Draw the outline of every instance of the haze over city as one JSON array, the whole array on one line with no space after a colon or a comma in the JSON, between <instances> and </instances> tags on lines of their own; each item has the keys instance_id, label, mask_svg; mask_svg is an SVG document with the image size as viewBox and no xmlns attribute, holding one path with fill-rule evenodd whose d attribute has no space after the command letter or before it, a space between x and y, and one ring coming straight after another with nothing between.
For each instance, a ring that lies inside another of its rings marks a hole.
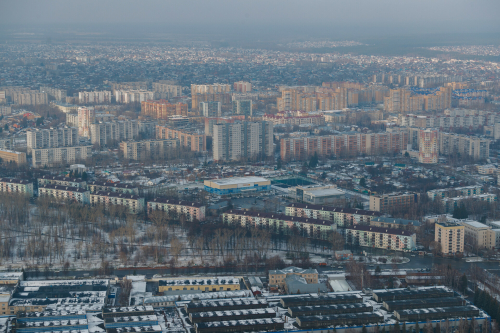
<instances>
[{"instance_id":1,"label":"haze over city","mask_svg":"<svg viewBox=\"0 0 500 333\"><path fill-rule=\"evenodd\" d=\"M346 333L499 333L500 307L500 185L500 2L492 0L418 1L375 0L136 1L128 0L48 1L0 1L0 333L122 333L127 332L174 333L287 332Z\"/></svg>"}]
</instances>

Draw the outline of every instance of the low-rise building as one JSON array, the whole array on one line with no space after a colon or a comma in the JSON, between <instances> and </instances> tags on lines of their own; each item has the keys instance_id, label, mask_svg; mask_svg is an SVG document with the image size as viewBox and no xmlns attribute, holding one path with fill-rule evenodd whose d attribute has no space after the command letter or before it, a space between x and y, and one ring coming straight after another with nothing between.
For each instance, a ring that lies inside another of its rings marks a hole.
<instances>
[{"instance_id":1,"label":"low-rise building","mask_svg":"<svg viewBox=\"0 0 500 333\"><path fill-rule=\"evenodd\" d=\"M296 199L310 204L321 205L342 205L345 199L345 192L339 190L334 184L329 186L297 186L295 189Z\"/></svg>"},{"instance_id":2,"label":"low-rise building","mask_svg":"<svg viewBox=\"0 0 500 333\"><path fill-rule=\"evenodd\" d=\"M0 178L0 192L7 193L16 193L23 194L30 197L34 195L33 183L26 180L17 179L11 178Z\"/></svg>"},{"instance_id":3,"label":"low-rise building","mask_svg":"<svg viewBox=\"0 0 500 333\"><path fill-rule=\"evenodd\" d=\"M92 206L102 206L106 209L109 209L111 205L122 206L128 209L130 213L135 214L139 214L144 212L145 201L144 198L139 197L135 195L127 194L112 192L108 192L98 191L90 194L90 202Z\"/></svg>"},{"instance_id":4,"label":"low-rise building","mask_svg":"<svg viewBox=\"0 0 500 333\"><path fill-rule=\"evenodd\" d=\"M87 183L87 187L91 193L95 193L100 191L107 192L111 192L127 194L131 194L138 195L139 191L138 187L131 184L121 183L116 183L100 181L92 181Z\"/></svg>"},{"instance_id":5,"label":"low-rise building","mask_svg":"<svg viewBox=\"0 0 500 333\"><path fill-rule=\"evenodd\" d=\"M79 187L75 187L56 185L47 184L39 186L38 191L38 196L41 197L46 196L55 198L58 201L67 201L76 202L82 204L90 204L90 192L87 190Z\"/></svg>"},{"instance_id":6,"label":"low-rise building","mask_svg":"<svg viewBox=\"0 0 500 333\"><path fill-rule=\"evenodd\" d=\"M408 220L396 218L382 217L375 217L370 220L370 225L383 228L400 229L417 229L421 226L421 222L414 220Z\"/></svg>"},{"instance_id":7,"label":"low-rise building","mask_svg":"<svg viewBox=\"0 0 500 333\"><path fill-rule=\"evenodd\" d=\"M204 183L204 188L206 192L213 193L220 195L224 195L235 194L245 192L250 192L267 191L271 189L271 181L265 178L259 177L235 177L219 179L205 180Z\"/></svg>"},{"instance_id":8,"label":"low-rise building","mask_svg":"<svg viewBox=\"0 0 500 333\"><path fill-rule=\"evenodd\" d=\"M276 234L291 235L295 234L314 239L328 240L333 232L337 230L336 224L332 221L292 216L270 213L264 213L252 211L230 210L222 214L222 219L223 223L249 228L254 228L263 229Z\"/></svg>"},{"instance_id":9,"label":"low-rise building","mask_svg":"<svg viewBox=\"0 0 500 333\"><path fill-rule=\"evenodd\" d=\"M464 241L465 237L464 226L456 223L448 222L436 222L435 225L435 241L440 244L441 250L442 255L453 255L462 254L464 251Z\"/></svg>"},{"instance_id":10,"label":"low-rise building","mask_svg":"<svg viewBox=\"0 0 500 333\"><path fill-rule=\"evenodd\" d=\"M27 153L10 150L4 149L0 149L0 159L4 162L10 163L9 162L15 163L18 165L26 164L26 154Z\"/></svg>"},{"instance_id":11,"label":"low-rise building","mask_svg":"<svg viewBox=\"0 0 500 333\"><path fill-rule=\"evenodd\" d=\"M465 238L464 239L465 243L473 249L494 249L496 246L496 235L491 227L479 222L475 221L465 221L461 223L464 227Z\"/></svg>"},{"instance_id":12,"label":"low-rise building","mask_svg":"<svg viewBox=\"0 0 500 333\"><path fill-rule=\"evenodd\" d=\"M483 187L478 185L473 185L469 186L452 188L438 189L427 191L427 194L430 199L434 200L439 197L440 199L455 197L467 197L484 193Z\"/></svg>"},{"instance_id":13,"label":"low-rise building","mask_svg":"<svg viewBox=\"0 0 500 333\"><path fill-rule=\"evenodd\" d=\"M286 278L289 276L295 275L301 277L305 279L307 283L316 284L318 283L318 271L315 269L303 269L292 266L279 270L269 270L269 285L276 285L281 288L285 288Z\"/></svg>"},{"instance_id":14,"label":"low-rise building","mask_svg":"<svg viewBox=\"0 0 500 333\"><path fill-rule=\"evenodd\" d=\"M412 231L400 229L393 229L362 225L356 225L346 228L345 236L347 244L366 247L372 247L391 250L402 251L412 251L416 249L416 234Z\"/></svg>"},{"instance_id":15,"label":"low-rise building","mask_svg":"<svg viewBox=\"0 0 500 333\"><path fill-rule=\"evenodd\" d=\"M195 220L201 221L205 221L205 206L199 203L186 201L163 198L156 198L151 201L147 201L147 207L148 215L155 211L159 211L164 212L169 216L177 215L178 217L185 216L187 220L191 222Z\"/></svg>"},{"instance_id":16,"label":"low-rise building","mask_svg":"<svg viewBox=\"0 0 500 333\"><path fill-rule=\"evenodd\" d=\"M74 178L61 176L57 176L43 175L42 177L38 178L38 184L39 186L48 185L54 185L74 187L85 189L87 188L87 182L80 178Z\"/></svg>"},{"instance_id":17,"label":"low-rise building","mask_svg":"<svg viewBox=\"0 0 500 333\"><path fill-rule=\"evenodd\" d=\"M164 292L178 290L198 290L202 292L210 292L229 291L240 290L240 278L228 276L229 277L220 277L198 278L179 278L161 279L158 281L159 287L159 292Z\"/></svg>"}]
</instances>

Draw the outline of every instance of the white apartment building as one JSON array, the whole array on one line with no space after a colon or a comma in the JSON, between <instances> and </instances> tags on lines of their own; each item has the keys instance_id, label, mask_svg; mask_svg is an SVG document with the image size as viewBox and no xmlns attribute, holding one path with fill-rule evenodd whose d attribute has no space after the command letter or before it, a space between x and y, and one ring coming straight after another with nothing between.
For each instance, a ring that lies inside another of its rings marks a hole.
<instances>
[{"instance_id":1,"label":"white apartment building","mask_svg":"<svg viewBox=\"0 0 500 333\"><path fill-rule=\"evenodd\" d=\"M33 167L39 167L50 166L60 164L73 164L78 161L84 161L92 157L92 146L76 146L74 147L48 148L42 149L32 149L32 163Z\"/></svg>"},{"instance_id":2,"label":"white apartment building","mask_svg":"<svg viewBox=\"0 0 500 333\"><path fill-rule=\"evenodd\" d=\"M84 103L82 104L90 103L95 104L106 103L110 103L111 101L111 91L93 91L91 92L79 92L79 103Z\"/></svg>"},{"instance_id":3,"label":"white apartment building","mask_svg":"<svg viewBox=\"0 0 500 333\"><path fill-rule=\"evenodd\" d=\"M127 194L112 192L105 192L99 191L90 195L90 202L92 206L102 205L107 210L112 205L124 206L128 209L130 213L135 214L141 213L145 211L145 199L131 194Z\"/></svg>"},{"instance_id":4,"label":"white apartment building","mask_svg":"<svg viewBox=\"0 0 500 333\"><path fill-rule=\"evenodd\" d=\"M161 140L154 140L132 141L124 141L120 142L120 151L122 152L125 159L138 160L143 160L147 158L153 159L157 159L166 158L171 150L178 147L178 140L174 139L165 139Z\"/></svg>"},{"instance_id":5,"label":"white apartment building","mask_svg":"<svg viewBox=\"0 0 500 333\"><path fill-rule=\"evenodd\" d=\"M494 249L496 246L496 234L491 227L479 222L475 221L466 221L461 223L465 228L465 244L472 246L473 248L482 249L484 248L489 249Z\"/></svg>"},{"instance_id":6,"label":"white apartment building","mask_svg":"<svg viewBox=\"0 0 500 333\"><path fill-rule=\"evenodd\" d=\"M13 104L20 105L37 105L48 104L48 97L47 93L43 93L36 90L30 90L28 91L18 91L14 92L10 95L12 100Z\"/></svg>"},{"instance_id":7,"label":"white apartment building","mask_svg":"<svg viewBox=\"0 0 500 333\"><path fill-rule=\"evenodd\" d=\"M141 102L149 100L153 100L155 98L155 94L153 91L137 90L116 90L114 91L116 102L119 103L128 103Z\"/></svg>"},{"instance_id":8,"label":"white apartment building","mask_svg":"<svg viewBox=\"0 0 500 333\"><path fill-rule=\"evenodd\" d=\"M213 129L213 157L215 161L232 160L238 160L243 158L247 158L272 156L273 152L273 125L268 122L248 122L243 122L214 124Z\"/></svg>"},{"instance_id":9,"label":"white apartment building","mask_svg":"<svg viewBox=\"0 0 500 333\"><path fill-rule=\"evenodd\" d=\"M60 127L62 128L40 129L36 129L27 131L26 135L27 139L27 143L28 151L31 151L32 149L64 147L75 146L79 144L79 140L78 129L75 127Z\"/></svg>"},{"instance_id":10,"label":"white apartment building","mask_svg":"<svg viewBox=\"0 0 500 333\"><path fill-rule=\"evenodd\" d=\"M90 204L90 192L87 190L82 188L66 186L46 184L39 187L38 190L38 196L41 197L46 196L55 198L58 201L67 201L76 202L82 204Z\"/></svg>"},{"instance_id":11,"label":"white apartment building","mask_svg":"<svg viewBox=\"0 0 500 333\"><path fill-rule=\"evenodd\" d=\"M13 112L12 111L10 106L0 106L0 115L9 115Z\"/></svg>"},{"instance_id":12,"label":"white apartment building","mask_svg":"<svg viewBox=\"0 0 500 333\"><path fill-rule=\"evenodd\" d=\"M59 89L51 87L45 86L41 86L40 88L40 92L43 93L47 93L48 95L49 96L54 98L55 100L60 101L64 100L67 96L67 91L63 89Z\"/></svg>"},{"instance_id":13,"label":"white apartment building","mask_svg":"<svg viewBox=\"0 0 500 333\"><path fill-rule=\"evenodd\" d=\"M91 144L97 144L103 146L110 144L115 141L118 142L120 141L133 140L137 138L139 132L138 121L127 120L125 121L103 122L95 124L91 124L90 129Z\"/></svg>"},{"instance_id":14,"label":"white apartment building","mask_svg":"<svg viewBox=\"0 0 500 333\"><path fill-rule=\"evenodd\" d=\"M170 99L170 98L182 96L182 87L179 85L174 84L174 82L165 80L162 80L158 82L153 82L152 85L153 90L157 95L158 98L163 99Z\"/></svg>"}]
</instances>

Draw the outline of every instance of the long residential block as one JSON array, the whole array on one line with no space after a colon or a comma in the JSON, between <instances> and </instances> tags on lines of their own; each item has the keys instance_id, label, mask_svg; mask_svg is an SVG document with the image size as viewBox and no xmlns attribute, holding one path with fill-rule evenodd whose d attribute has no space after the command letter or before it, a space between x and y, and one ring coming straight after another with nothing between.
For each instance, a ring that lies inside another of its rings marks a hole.
<instances>
[{"instance_id":1,"label":"long residential block","mask_svg":"<svg viewBox=\"0 0 500 333\"><path fill-rule=\"evenodd\" d=\"M10 178L0 178L0 192L5 193L17 193L24 194L30 197L34 196L33 183L26 180Z\"/></svg>"},{"instance_id":2,"label":"long residential block","mask_svg":"<svg viewBox=\"0 0 500 333\"><path fill-rule=\"evenodd\" d=\"M169 216L176 215L179 217L183 215L187 220L191 222L195 220L201 221L205 220L205 206L199 203L186 201L163 198L156 198L151 201L147 201L147 207L148 215L155 211L159 211L164 212Z\"/></svg>"},{"instance_id":3,"label":"long residential block","mask_svg":"<svg viewBox=\"0 0 500 333\"><path fill-rule=\"evenodd\" d=\"M82 204L90 204L90 191L77 187L73 187L57 185L53 185L47 184L48 185L43 185L38 188L38 196L40 197L47 196L55 198L58 201L69 201L76 202Z\"/></svg>"},{"instance_id":4,"label":"long residential block","mask_svg":"<svg viewBox=\"0 0 500 333\"><path fill-rule=\"evenodd\" d=\"M102 192L101 191L94 193L90 194L90 202L92 206L96 206L101 205L108 209L113 205L122 206L128 209L130 213L134 214L138 214L144 212L144 198L139 197L135 195L126 194L111 192Z\"/></svg>"}]
</instances>

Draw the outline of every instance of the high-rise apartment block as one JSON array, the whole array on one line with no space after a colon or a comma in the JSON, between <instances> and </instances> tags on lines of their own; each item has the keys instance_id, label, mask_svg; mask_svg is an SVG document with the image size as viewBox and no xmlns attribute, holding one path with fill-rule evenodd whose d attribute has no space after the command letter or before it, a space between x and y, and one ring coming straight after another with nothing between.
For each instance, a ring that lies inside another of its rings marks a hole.
<instances>
[{"instance_id":1,"label":"high-rise apartment block","mask_svg":"<svg viewBox=\"0 0 500 333\"><path fill-rule=\"evenodd\" d=\"M429 164L434 164L438 163L438 154L439 150L438 141L438 131L434 129L428 129L424 130L420 130L419 137L419 155L418 159L420 163Z\"/></svg>"},{"instance_id":2,"label":"high-rise apartment block","mask_svg":"<svg viewBox=\"0 0 500 333\"><path fill-rule=\"evenodd\" d=\"M213 127L215 124L226 123L233 123L237 121L241 121L245 120L245 116L241 115L237 116L222 117L210 118L205 118L205 135L208 136L213 136Z\"/></svg>"},{"instance_id":3,"label":"high-rise apartment block","mask_svg":"<svg viewBox=\"0 0 500 333\"><path fill-rule=\"evenodd\" d=\"M398 210L396 211L407 209L412 205L417 202L417 195L413 193L390 193L392 194L375 195L371 195L369 201L370 206L370 210L385 213L389 212L393 210Z\"/></svg>"},{"instance_id":4,"label":"high-rise apartment block","mask_svg":"<svg viewBox=\"0 0 500 333\"><path fill-rule=\"evenodd\" d=\"M93 91L89 92L79 92L79 103L86 104L95 104L110 103L111 101L111 91Z\"/></svg>"},{"instance_id":5,"label":"high-rise apartment block","mask_svg":"<svg viewBox=\"0 0 500 333\"><path fill-rule=\"evenodd\" d=\"M459 154L462 156L467 156L477 160L481 160L488 159L490 155L489 148L491 140L483 138L457 134L439 132L439 153L444 156Z\"/></svg>"},{"instance_id":6,"label":"high-rise apartment block","mask_svg":"<svg viewBox=\"0 0 500 333\"><path fill-rule=\"evenodd\" d=\"M112 144L116 142L127 140L133 140L137 138L139 132L138 121L134 120L123 120L125 121L102 122L95 124L90 125L91 141L92 144L96 144L100 146L104 146Z\"/></svg>"},{"instance_id":7,"label":"high-rise apartment block","mask_svg":"<svg viewBox=\"0 0 500 333\"><path fill-rule=\"evenodd\" d=\"M4 106L0 105L0 116L6 115L10 115L12 112L12 110L10 106Z\"/></svg>"},{"instance_id":8,"label":"high-rise apartment block","mask_svg":"<svg viewBox=\"0 0 500 333\"><path fill-rule=\"evenodd\" d=\"M231 86L226 84L199 85L193 84L191 86L192 110L198 110L200 102L219 102L224 105L230 104L231 100Z\"/></svg>"},{"instance_id":9,"label":"high-rise apartment block","mask_svg":"<svg viewBox=\"0 0 500 333\"><path fill-rule=\"evenodd\" d=\"M46 93L40 92L36 90L30 90L26 91L20 91L12 92L10 96L13 104L20 105L39 105L48 104L48 94Z\"/></svg>"},{"instance_id":10,"label":"high-rise apartment block","mask_svg":"<svg viewBox=\"0 0 500 333\"><path fill-rule=\"evenodd\" d=\"M454 223L448 222L436 222L435 225L435 241L439 243L441 247L441 253L444 255L451 255L460 254L464 252L465 231L465 226Z\"/></svg>"},{"instance_id":11,"label":"high-rise apartment block","mask_svg":"<svg viewBox=\"0 0 500 333\"><path fill-rule=\"evenodd\" d=\"M27 131L26 134L28 151L31 151L32 149L66 147L72 146L76 146L79 144L79 140L78 129L75 127L59 127L61 128L41 129L36 129Z\"/></svg>"},{"instance_id":12,"label":"high-rise apartment block","mask_svg":"<svg viewBox=\"0 0 500 333\"><path fill-rule=\"evenodd\" d=\"M140 160L151 159L153 160L167 158L170 151L178 146L178 141L174 139L169 140L154 140L132 141L124 141L120 142L120 149L125 159L136 160Z\"/></svg>"},{"instance_id":13,"label":"high-rise apartment block","mask_svg":"<svg viewBox=\"0 0 500 333\"><path fill-rule=\"evenodd\" d=\"M250 82L238 81L233 84L233 90L237 92L245 93L253 91L252 90L252 86Z\"/></svg>"},{"instance_id":14,"label":"high-rise apartment block","mask_svg":"<svg viewBox=\"0 0 500 333\"><path fill-rule=\"evenodd\" d=\"M232 113L235 114L241 114L246 116L244 117L252 117L253 115L253 107L252 100L233 100L232 105Z\"/></svg>"},{"instance_id":15,"label":"high-rise apartment block","mask_svg":"<svg viewBox=\"0 0 500 333\"><path fill-rule=\"evenodd\" d=\"M45 86L41 86L40 88L40 92L42 93L46 93L51 97L58 101L64 101L67 96L67 91L63 89L59 89L51 87Z\"/></svg>"},{"instance_id":16,"label":"high-rise apartment block","mask_svg":"<svg viewBox=\"0 0 500 333\"><path fill-rule=\"evenodd\" d=\"M5 149L9 150L14 148L15 144L14 142L14 138L13 137L9 137L9 138L0 139L0 149Z\"/></svg>"},{"instance_id":17,"label":"high-rise apartment block","mask_svg":"<svg viewBox=\"0 0 500 333\"><path fill-rule=\"evenodd\" d=\"M113 91L118 90L147 90L148 88L148 82L146 81L125 82L121 82L117 83L118 82L114 82L104 81L105 85L107 83L111 85L112 92Z\"/></svg>"},{"instance_id":18,"label":"high-rise apartment block","mask_svg":"<svg viewBox=\"0 0 500 333\"><path fill-rule=\"evenodd\" d=\"M243 158L251 158L258 157L262 158L272 156L273 154L273 125L268 122L249 122L245 121L240 123L229 123L217 124L213 126L213 159L216 161L235 160L239 160Z\"/></svg>"},{"instance_id":19,"label":"high-rise apartment block","mask_svg":"<svg viewBox=\"0 0 500 333\"><path fill-rule=\"evenodd\" d=\"M174 81L161 80L161 81L152 83L153 91L157 94L158 98L164 99L168 99L182 96L182 88L180 85L176 85Z\"/></svg>"},{"instance_id":20,"label":"high-rise apartment block","mask_svg":"<svg viewBox=\"0 0 500 333\"><path fill-rule=\"evenodd\" d=\"M288 160L293 159L300 160L316 154L320 156L354 156L363 154L370 155L388 153L396 153L400 152L407 147L408 141L408 131L392 131L394 132L370 133L362 133L324 136L316 136L296 137L282 138L280 141L280 152L282 160Z\"/></svg>"},{"instance_id":21,"label":"high-rise apartment block","mask_svg":"<svg viewBox=\"0 0 500 333\"><path fill-rule=\"evenodd\" d=\"M155 98L155 93L151 91L139 90L115 90L114 93L116 101L116 103L141 103L145 101L152 100Z\"/></svg>"},{"instance_id":22,"label":"high-rise apartment block","mask_svg":"<svg viewBox=\"0 0 500 333\"><path fill-rule=\"evenodd\" d=\"M221 103L219 102L200 102L199 107L200 114L205 117L220 117L221 115Z\"/></svg>"},{"instance_id":23,"label":"high-rise apartment block","mask_svg":"<svg viewBox=\"0 0 500 333\"><path fill-rule=\"evenodd\" d=\"M177 128L166 126L162 126L158 125L156 129L156 139L175 139L179 140L179 147L187 147L192 151L201 152L206 151L206 135L202 132L198 132L188 128Z\"/></svg>"},{"instance_id":24,"label":"high-rise apartment block","mask_svg":"<svg viewBox=\"0 0 500 333\"><path fill-rule=\"evenodd\" d=\"M92 146L78 146L74 147L49 148L43 149L32 149L32 163L33 167L40 167L57 165L64 164L73 164L79 161L86 161L92 157Z\"/></svg>"},{"instance_id":25,"label":"high-rise apartment block","mask_svg":"<svg viewBox=\"0 0 500 333\"><path fill-rule=\"evenodd\" d=\"M451 98L452 92L451 87L442 87L437 90L428 91L426 90L410 90L403 88L390 90L389 94L390 95L384 98L384 109L389 112L405 113L423 111L430 111L443 110L451 107Z\"/></svg>"},{"instance_id":26,"label":"high-rise apartment block","mask_svg":"<svg viewBox=\"0 0 500 333\"><path fill-rule=\"evenodd\" d=\"M275 125L281 124L294 125L303 125L307 124L318 125L325 125L325 118L323 114L309 114L308 112L298 111L282 111L275 114L266 114L263 116L263 120L271 122Z\"/></svg>"},{"instance_id":27,"label":"high-rise apartment block","mask_svg":"<svg viewBox=\"0 0 500 333\"><path fill-rule=\"evenodd\" d=\"M78 108L78 125L79 135L83 137L89 138L90 136L90 126L95 123L96 115L95 117L95 112L94 108L90 107L82 107Z\"/></svg>"},{"instance_id":28,"label":"high-rise apartment block","mask_svg":"<svg viewBox=\"0 0 500 333\"><path fill-rule=\"evenodd\" d=\"M188 114L188 105L184 103L171 104L171 103L165 100L158 100L154 101L152 100L141 102L141 114L157 119L162 119L167 120L170 116L174 116L178 115L187 116Z\"/></svg>"}]
</instances>

